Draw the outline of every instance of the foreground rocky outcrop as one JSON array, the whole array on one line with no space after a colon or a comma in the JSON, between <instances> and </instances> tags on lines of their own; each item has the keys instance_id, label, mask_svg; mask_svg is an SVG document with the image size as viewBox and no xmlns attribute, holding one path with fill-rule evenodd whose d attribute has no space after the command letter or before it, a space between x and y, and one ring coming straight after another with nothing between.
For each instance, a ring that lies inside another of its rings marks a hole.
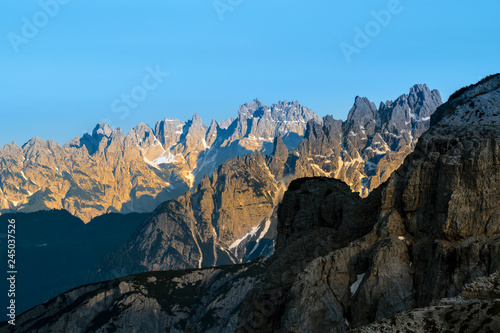
<instances>
[{"instance_id":1,"label":"foreground rocky outcrop","mask_svg":"<svg viewBox=\"0 0 500 333\"><path fill-rule=\"evenodd\" d=\"M492 333L497 331L500 327L500 271L497 272L488 277L481 277L466 285L463 292L457 297L449 299L443 299L438 305L414 310L406 313L397 315L392 318L358 328L349 332L356 333L365 333L406 331L410 331L418 333L437 332L479 332Z\"/></svg>"},{"instance_id":2,"label":"foreground rocky outcrop","mask_svg":"<svg viewBox=\"0 0 500 333\"><path fill-rule=\"evenodd\" d=\"M249 290L253 288L265 268L260 261L252 264L194 270L147 273L130 276L110 281L84 286L71 291L29 311L16 321L16 326L9 327L3 324L0 331L31 332L70 332L74 333L93 332L173 332L232 332L237 320L239 306Z\"/></svg>"},{"instance_id":3,"label":"foreground rocky outcrop","mask_svg":"<svg viewBox=\"0 0 500 333\"><path fill-rule=\"evenodd\" d=\"M500 268L500 126L500 74L467 89L438 109L432 119L433 127L421 137L414 151L388 181L361 202L348 201L339 206L337 197L349 197L348 191L334 191L330 179L313 179L291 184L279 212L278 238L276 252L267 262L269 266L262 281L249 295L240 313L239 331L277 332L342 332L413 309L437 304L442 298L458 296L466 284L478 277L490 275ZM249 314L261 319L248 323ZM264 303L268 311L259 310Z\"/></svg>"},{"instance_id":4,"label":"foreground rocky outcrop","mask_svg":"<svg viewBox=\"0 0 500 333\"><path fill-rule=\"evenodd\" d=\"M404 332L424 333L433 332L458 332L491 333L497 332L500 327L500 299L488 300L475 301L468 303L443 306L433 306L416 310L373 324L349 331L353 333L390 333L399 331Z\"/></svg>"}]
</instances>

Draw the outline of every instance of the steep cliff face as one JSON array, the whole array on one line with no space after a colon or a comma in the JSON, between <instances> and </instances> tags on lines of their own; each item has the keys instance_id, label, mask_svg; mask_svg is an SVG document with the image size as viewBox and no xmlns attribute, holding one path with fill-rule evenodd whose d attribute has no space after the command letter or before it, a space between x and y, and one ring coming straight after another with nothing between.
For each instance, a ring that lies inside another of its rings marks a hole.
<instances>
[{"instance_id":1,"label":"steep cliff face","mask_svg":"<svg viewBox=\"0 0 500 333\"><path fill-rule=\"evenodd\" d=\"M462 288L466 280L489 272L498 265L498 241L496 237L500 230L500 162L500 128L497 124L500 120L500 77L496 76L479 85L469 89L459 97L448 102L432 119L434 126L419 140L412 159L408 159L403 166L389 181L384 191L381 206L381 218L397 214L408 233L419 240L412 245L413 256L430 259L415 265L415 283L421 286L421 292L414 297L417 305L428 304L437 298L452 295ZM453 109L449 115L443 116L443 110Z\"/></svg>"},{"instance_id":2,"label":"steep cliff face","mask_svg":"<svg viewBox=\"0 0 500 333\"><path fill-rule=\"evenodd\" d=\"M276 252L268 261L269 267L263 280L249 295L240 312L240 331L276 332L301 332L306 331L341 332L418 307L435 305L443 298L455 297L475 278L491 274L500 268L500 158L499 150L500 126L500 74L466 90L438 109L432 119L433 127L421 137L415 149L387 182L359 203L349 198L339 206L333 197L348 196L348 191L330 193L327 189L337 185L328 179L315 179L292 182L280 209L278 231L279 235ZM248 314L262 316L268 319L248 325ZM265 314L255 305L270 303ZM483 309L496 307L494 301L484 305ZM281 295L269 303L270 295ZM314 254L306 257L303 252ZM280 258L292 258L285 262Z\"/></svg>"},{"instance_id":3,"label":"steep cliff face","mask_svg":"<svg viewBox=\"0 0 500 333\"><path fill-rule=\"evenodd\" d=\"M259 256L268 256L272 253L276 227L276 220L273 216L273 212L281 198L285 189L283 185L275 180L267 166L265 158L262 154L256 152L251 155L232 158L222 165L210 178L205 177L192 194L190 191L176 199L168 201L159 206L142 224L132 239L110 254L94 271L99 273L91 274L90 280L104 280L113 276L112 272L118 269L125 269L124 274L130 274L151 271L208 267L249 261Z\"/></svg>"}]
</instances>

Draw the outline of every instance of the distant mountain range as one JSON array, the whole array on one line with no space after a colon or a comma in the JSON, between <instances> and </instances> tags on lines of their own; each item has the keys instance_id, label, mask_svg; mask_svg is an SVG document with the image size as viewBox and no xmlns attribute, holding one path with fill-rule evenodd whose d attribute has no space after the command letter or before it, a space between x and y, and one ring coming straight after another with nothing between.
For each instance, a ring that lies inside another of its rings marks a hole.
<instances>
[{"instance_id":1,"label":"distant mountain range","mask_svg":"<svg viewBox=\"0 0 500 333\"><path fill-rule=\"evenodd\" d=\"M346 121L336 120L329 115L322 119L300 104L283 102L267 107L257 100L240 107L237 118L227 121L228 127L213 123L205 127L197 116L185 123L170 118L159 122L154 130L143 124L131 130L127 135L104 124L98 125L92 134L72 141L61 147L52 142L33 139L21 148L8 144L0 152L1 173L0 186L3 203L8 195L25 195L25 202L10 210L31 211L50 208L63 208L83 219L108 212L151 211L140 224L105 252L94 252L90 246L88 251L95 254L93 264L78 265L64 281L46 279L45 291L57 295L61 284L69 287L152 270L186 269L247 262L273 253L277 235L277 207L291 180L302 177L321 176L340 179L364 197L388 178L413 149L419 136L428 128L431 115L441 103L439 92L430 90L426 85L414 85L408 95L402 95L393 102L381 103L378 109L365 98L357 97ZM29 218L38 220L41 228L43 221L35 212ZM40 286L33 271L31 286ZM45 219L60 219L59 213L52 216L45 214ZM47 222L46 231L59 228ZM52 243L41 236L38 243ZM26 295L36 300L38 295ZM104 233L113 232L104 227ZM57 284L50 288L50 281ZM63 253L71 249L61 248ZM18 223L23 224L24 215Z\"/></svg>"},{"instance_id":2,"label":"distant mountain range","mask_svg":"<svg viewBox=\"0 0 500 333\"><path fill-rule=\"evenodd\" d=\"M418 137L428 126L431 113L442 103L438 91L430 91L427 86L417 85L411 88L409 95L402 95L393 102L380 103L379 109L365 98L357 98L346 122L335 121L330 117L321 119L308 108L296 102L280 102L269 107L256 100L240 106L237 117L218 123L214 120L207 127L196 114L187 122L170 118L160 121L152 128L142 122L126 134L103 123L97 125L91 134L86 134L61 146L51 140L45 141L36 137L20 147L13 143L0 148L0 212L4 213L17 211L28 212L51 209L64 209L86 222L97 216L107 213L151 212L164 201L176 198L199 184L205 175L211 175L219 166L232 157L247 155L256 150L268 156L272 151L274 138L281 137L288 150L293 150L300 144L296 152L298 171L290 170L284 172L298 176L323 174L345 180L356 191L364 195L381 183L412 149ZM301 141L307 130L306 141Z\"/></svg>"},{"instance_id":3,"label":"distant mountain range","mask_svg":"<svg viewBox=\"0 0 500 333\"><path fill-rule=\"evenodd\" d=\"M320 118L309 109L294 102L282 102L268 107L255 99L252 103L243 105L239 108L238 117L231 121L223 121L221 126L214 119L209 126L204 125L197 115L187 122L169 118L158 122L153 129L142 123L125 134L119 129L114 129L104 123L98 124L91 134L86 134L61 146L51 140L45 141L36 137L20 147L13 143L0 148L0 208L3 213L17 211L30 212L47 209L64 209L88 223L93 217L112 212L150 212L166 200L176 198L190 189L207 174L211 174L221 164L231 157L244 155L257 150L270 152L274 138L280 135L292 149L299 143L310 120L320 122Z\"/></svg>"},{"instance_id":4,"label":"distant mountain range","mask_svg":"<svg viewBox=\"0 0 500 333\"><path fill-rule=\"evenodd\" d=\"M302 141L295 150L290 151L279 137L275 139L273 152L267 156L259 152L228 160L210 177L204 177L194 191L160 205L139 227L135 235L120 250L125 256L113 251L107 258L124 258L144 269L157 270L220 264L227 260L242 261L272 245L274 252L270 257L257 259L249 263L175 271L147 272L75 288L19 316L16 328L26 332L64 331L69 326L76 332L134 331L155 332L348 332L395 332L399 331L438 332L497 332L500 326L500 185L499 139L500 135L500 74L458 91L448 102L433 110L432 96L438 95L419 85L394 102L383 103L377 110L367 99L358 98L345 123L324 117L321 124L309 122ZM274 220L277 225L275 237L266 238ZM371 192L364 199L352 188ZM288 180L315 172L315 177ZM416 139L430 123L430 129ZM276 201L281 201L278 210L274 206ZM405 159L406 149L413 150Z\"/></svg>"}]
</instances>

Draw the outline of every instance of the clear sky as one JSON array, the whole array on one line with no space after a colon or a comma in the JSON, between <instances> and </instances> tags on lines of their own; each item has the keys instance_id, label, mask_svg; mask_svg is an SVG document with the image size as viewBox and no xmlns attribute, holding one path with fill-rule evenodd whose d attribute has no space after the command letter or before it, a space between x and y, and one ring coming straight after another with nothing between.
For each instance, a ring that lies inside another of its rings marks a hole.
<instances>
[{"instance_id":1,"label":"clear sky","mask_svg":"<svg viewBox=\"0 0 500 333\"><path fill-rule=\"evenodd\" d=\"M195 112L208 124L213 117L219 121L236 115L239 105L257 98L267 105L283 100L297 100L322 116L330 114L339 119L345 119L356 95L365 96L377 103L405 94L414 83L427 83L431 89L439 89L445 101L452 92L487 75L500 72L500 2L496 0L473 1L387 0L354 1L338 0L98 0L45 0L37 1L1 0L0 8L0 146L15 140L20 146L32 137L51 138L61 144L92 130L97 122L104 121L125 131L141 122L152 124L169 116L188 121Z\"/></svg>"}]
</instances>

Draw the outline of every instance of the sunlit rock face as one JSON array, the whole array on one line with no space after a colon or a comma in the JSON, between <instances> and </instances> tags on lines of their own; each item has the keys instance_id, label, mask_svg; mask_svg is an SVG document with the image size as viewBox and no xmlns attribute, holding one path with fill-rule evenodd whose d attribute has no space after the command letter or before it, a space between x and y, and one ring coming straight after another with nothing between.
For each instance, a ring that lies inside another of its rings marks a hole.
<instances>
[{"instance_id":1,"label":"sunlit rock face","mask_svg":"<svg viewBox=\"0 0 500 333\"><path fill-rule=\"evenodd\" d=\"M30 212L47 209L65 209L86 222L97 216L111 212L151 212L164 201L175 198L198 185L205 175L211 175L218 167L231 158L249 154L257 150L269 156L274 148L273 142L278 136L293 155L288 158L281 153L282 162L273 164L273 176L286 185L291 179L307 176L326 176L341 179L350 185L353 190L365 196L384 181L412 150L418 137L428 128L430 116L441 102L439 93L422 84L410 88L410 95L403 95L394 102L381 103L379 109L365 98L357 97L345 123L328 116L322 119L309 109L296 102L280 102L269 107L257 100L240 106L237 117L218 123L214 120L207 127L196 113L188 122L167 118L150 127L142 122L126 134L103 123L98 124L92 132L60 146L51 140L47 141L35 137L20 148L14 142L0 149L0 208L2 212L19 211Z\"/></svg>"},{"instance_id":2,"label":"sunlit rock face","mask_svg":"<svg viewBox=\"0 0 500 333\"><path fill-rule=\"evenodd\" d=\"M51 140L45 141L36 137L21 147L13 143L0 148L0 208L2 212L15 211L29 212L47 209L65 209L86 222L97 216L110 212L151 212L164 201L176 198L197 185L206 175L210 175L223 163L230 158L251 153L255 150L271 153L275 136L282 136L293 149L303 137L308 120L320 121L319 117L309 109L295 102L282 102L268 107L256 100L240 107L239 117L223 121L222 128L215 120L207 127L196 114L186 122L170 118L160 121L152 128L142 122L126 134L103 123L98 124L92 132L60 146Z\"/></svg>"},{"instance_id":3,"label":"sunlit rock face","mask_svg":"<svg viewBox=\"0 0 500 333\"><path fill-rule=\"evenodd\" d=\"M296 151L297 159L295 173L295 177L318 176L324 176L339 179L348 184L352 190L364 197L389 178L392 172L402 164L406 156L412 152L418 139L423 132L429 128L430 116L442 102L438 91L429 89L426 85L415 85L410 90L409 94L398 97L394 102L390 101L380 104L379 109L366 98L356 97L355 102L349 113L346 122L336 120L329 116L323 118L322 125L315 123L311 123L306 132L305 136Z\"/></svg>"}]
</instances>

